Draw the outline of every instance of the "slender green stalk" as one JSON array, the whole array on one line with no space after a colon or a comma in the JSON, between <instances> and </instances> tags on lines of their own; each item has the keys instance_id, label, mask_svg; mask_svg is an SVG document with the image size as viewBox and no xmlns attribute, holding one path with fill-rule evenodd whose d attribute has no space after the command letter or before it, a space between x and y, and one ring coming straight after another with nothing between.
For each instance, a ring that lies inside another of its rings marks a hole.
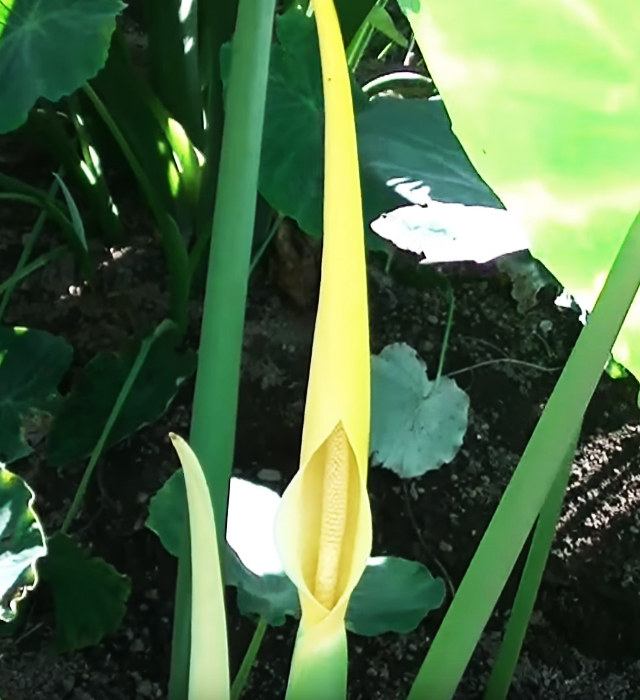
<instances>
[{"instance_id":1,"label":"slender green stalk","mask_svg":"<svg viewBox=\"0 0 640 700\"><path fill-rule=\"evenodd\" d=\"M443 339L438 368L435 381L436 387L440 380L442 373L451 330L452 326L455 307L455 296L450 284L449 283L447 288L450 304L447 318L447 322Z\"/></svg>"},{"instance_id":2,"label":"slender green stalk","mask_svg":"<svg viewBox=\"0 0 640 700\"><path fill-rule=\"evenodd\" d=\"M92 453L71 505L64 519L60 532L66 534L83 501L89 481L98 462L103 453L107 440L138 375L155 340L168 330L175 327L173 322L166 320L157 326L153 333L142 341L140 349L131 369L123 385L107 420L101 435Z\"/></svg>"},{"instance_id":3,"label":"slender green stalk","mask_svg":"<svg viewBox=\"0 0 640 700\"><path fill-rule=\"evenodd\" d=\"M27 265L41 232L47 217L46 211L41 210L23 248L14 272L7 282L9 283L0 304L0 322L3 317L12 294L19 281L25 277L21 274ZM55 200L59 185L58 181L54 178L53 182L49 190L48 195L51 200ZM59 177L63 175L63 171L61 168L58 173Z\"/></svg>"},{"instance_id":4,"label":"slender green stalk","mask_svg":"<svg viewBox=\"0 0 640 700\"><path fill-rule=\"evenodd\" d=\"M282 215L278 214L275 218L264 241L256 252L251 261L249 274L251 275L254 271L271 241L275 235L283 219Z\"/></svg>"},{"instance_id":5,"label":"slender green stalk","mask_svg":"<svg viewBox=\"0 0 640 700\"><path fill-rule=\"evenodd\" d=\"M199 357L193 408L190 444L204 471L212 498L218 534L224 539L229 482L233 459L245 309L257 196L258 179L275 0L240 0L232 50L231 68L226 99L226 116L223 136L204 305ZM189 576L180 570L177 584L172 664L169 691L169 700L184 700L187 694L189 649L184 627L189 625L191 606ZM178 568L191 570L186 534Z\"/></svg>"},{"instance_id":6,"label":"slender green stalk","mask_svg":"<svg viewBox=\"0 0 640 700\"><path fill-rule=\"evenodd\" d=\"M259 620L244 658L231 687L231 700L239 700L249 676L268 626L266 619L261 616Z\"/></svg>"},{"instance_id":7,"label":"slender green stalk","mask_svg":"<svg viewBox=\"0 0 640 700\"><path fill-rule=\"evenodd\" d=\"M640 214L633 223L617 256L587 324L583 329L522 457L435 638L407 700L451 700L475 647L561 466L570 442L578 431L584 412L601 376L613 345L640 284Z\"/></svg>"},{"instance_id":8,"label":"slender green stalk","mask_svg":"<svg viewBox=\"0 0 640 700\"><path fill-rule=\"evenodd\" d=\"M33 261L14 271L10 278L0 284L0 295L5 295L0 313L1 318L6 308L5 299L9 298L14 288L20 281L39 269L56 259L65 252L69 250L66 246L59 246L52 250L35 258Z\"/></svg>"},{"instance_id":9,"label":"slender green stalk","mask_svg":"<svg viewBox=\"0 0 640 700\"><path fill-rule=\"evenodd\" d=\"M187 307L190 283L189 267L186 246L173 218L165 212L160 198L152 186L147 174L138 161L123 134L105 106L90 85L86 83L83 89L116 141L135 176L146 198L161 233L169 276L171 296L172 317L181 333L186 332L187 322Z\"/></svg>"},{"instance_id":10,"label":"slender green stalk","mask_svg":"<svg viewBox=\"0 0 640 700\"><path fill-rule=\"evenodd\" d=\"M93 271L86 251L78 237L72 222L68 219L54 200L48 195L37 188L26 184L10 176L0 173L0 188L8 191L0 192L0 199L19 201L36 206L44 210L51 219L60 226L68 242L70 248L74 251L85 277L90 280L93 278Z\"/></svg>"},{"instance_id":11,"label":"slender green stalk","mask_svg":"<svg viewBox=\"0 0 640 700\"><path fill-rule=\"evenodd\" d=\"M562 505L571 474L572 465L579 437L578 431L568 447L560 470L549 494L546 499L537 522L531 546L514 603L505 635L484 696L485 700L505 700L507 696L523 643L555 534L557 523L561 513Z\"/></svg>"}]
</instances>

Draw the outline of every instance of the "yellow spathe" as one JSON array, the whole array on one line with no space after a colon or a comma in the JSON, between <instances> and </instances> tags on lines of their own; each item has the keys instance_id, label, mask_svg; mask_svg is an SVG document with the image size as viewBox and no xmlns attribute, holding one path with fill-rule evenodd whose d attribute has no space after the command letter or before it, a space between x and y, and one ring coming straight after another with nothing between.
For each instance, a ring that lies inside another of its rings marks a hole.
<instances>
[{"instance_id":1,"label":"yellow spathe","mask_svg":"<svg viewBox=\"0 0 640 700\"><path fill-rule=\"evenodd\" d=\"M302 614L289 683L288 698L313 697L335 700L346 693L346 636L344 622L350 596L362 574L371 551L372 537L371 513L366 486L368 462L370 410L370 361L365 250L355 126L350 81L342 39L333 0L314 0L313 5L320 43L325 103L325 164L322 278L305 410L300 469L285 492L276 520L276 542L284 569L298 589Z\"/></svg>"}]
</instances>

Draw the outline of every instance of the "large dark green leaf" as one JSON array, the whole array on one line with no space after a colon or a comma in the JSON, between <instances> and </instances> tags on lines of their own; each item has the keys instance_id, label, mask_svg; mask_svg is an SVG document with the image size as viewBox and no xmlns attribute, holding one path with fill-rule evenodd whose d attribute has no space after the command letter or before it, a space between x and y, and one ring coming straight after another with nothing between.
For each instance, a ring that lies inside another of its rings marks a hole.
<instances>
[{"instance_id":1,"label":"large dark green leaf","mask_svg":"<svg viewBox=\"0 0 640 700\"><path fill-rule=\"evenodd\" d=\"M74 92L101 69L106 60L116 15L122 11L124 4L119 0L22 0L5 0L0 7L0 133L5 133L18 127L24 122L30 109L40 97L55 101Z\"/></svg>"},{"instance_id":2,"label":"large dark green leaf","mask_svg":"<svg viewBox=\"0 0 640 700\"><path fill-rule=\"evenodd\" d=\"M49 553L40 566L41 578L51 586L56 618L56 649L61 652L69 651L97 644L108 634L115 632L122 621L131 587L129 579L119 573L109 564L102 559L89 556L71 537L58 533L48 543Z\"/></svg>"},{"instance_id":3,"label":"large dark green leaf","mask_svg":"<svg viewBox=\"0 0 640 700\"><path fill-rule=\"evenodd\" d=\"M30 454L32 449L29 443L36 434L50 422L57 386L70 365L72 358L72 348L67 342L46 332L21 328L0 327L0 462L9 463Z\"/></svg>"},{"instance_id":4,"label":"large dark green leaf","mask_svg":"<svg viewBox=\"0 0 640 700\"><path fill-rule=\"evenodd\" d=\"M407 100L392 98L379 98L369 101L354 82L354 95L363 199L363 211L370 245L384 246L381 239L370 232L369 225L385 213L407 203L423 204L429 201L469 205L504 214L501 203L474 170L451 129L451 123L440 100ZM278 42L272 49L268 94L261 161L260 191L272 207L295 220L304 231L317 237L322 234L324 110L319 53L315 23L302 12L291 10L280 18L277 25ZM228 46L222 56L228 63Z\"/></svg>"},{"instance_id":5,"label":"large dark green leaf","mask_svg":"<svg viewBox=\"0 0 640 700\"><path fill-rule=\"evenodd\" d=\"M99 355L88 364L71 393L64 402L53 424L48 441L48 461L55 466L64 466L89 456L95 447L113 407L138 355L139 348L137 344L122 354L107 353ZM113 446L163 415L174 398L180 385L195 372L196 358L192 351L180 352L175 348L176 338L174 333L165 333L155 340L112 428L106 446Z\"/></svg>"},{"instance_id":6,"label":"large dark green leaf","mask_svg":"<svg viewBox=\"0 0 640 700\"><path fill-rule=\"evenodd\" d=\"M30 590L35 586L37 579L35 566L36 560L46 555L47 551L43 530L33 509L34 494L26 483L19 477L13 474L0 465L0 621L8 622L15 618L17 602Z\"/></svg>"}]
</instances>

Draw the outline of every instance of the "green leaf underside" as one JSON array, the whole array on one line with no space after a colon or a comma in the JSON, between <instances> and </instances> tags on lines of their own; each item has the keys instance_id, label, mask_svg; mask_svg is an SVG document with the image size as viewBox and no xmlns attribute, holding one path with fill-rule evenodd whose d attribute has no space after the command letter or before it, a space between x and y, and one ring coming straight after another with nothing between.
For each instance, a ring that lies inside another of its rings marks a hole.
<instances>
[{"instance_id":1,"label":"green leaf underside","mask_svg":"<svg viewBox=\"0 0 640 700\"><path fill-rule=\"evenodd\" d=\"M38 431L49 423L58 384L70 366L73 352L71 346L64 340L43 331L19 328L0 327L0 462L7 464L30 454L32 450L30 443Z\"/></svg>"},{"instance_id":2,"label":"green leaf underside","mask_svg":"<svg viewBox=\"0 0 640 700\"><path fill-rule=\"evenodd\" d=\"M35 562L40 558L45 556L47 551L44 534L32 505L34 494L26 483L21 478L0 466L0 621L9 622L14 619L17 611L17 602L36 584Z\"/></svg>"},{"instance_id":3,"label":"green leaf underside","mask_svg":"<svg viewBox=\"0 0 640 700\"><path fill-rule=\"evenodd\" d=\"M403 478L415 478L452 460L460 448L467 428L469 401L468 395L451 379L443 377L433 383L427 377L425 364L419 357L414 349L402 342L385 347L379 355L372 357L372 376L371 385L372 399L370 451L375 462L393 471Z\"/></svg>"},{"instance_id":4,"label":"green leaf underside","mask_svg":"<svg viewBox=\"0 0 640 700\"><path fill-rule=\"evenodd\" d=\"M15 0L0 6L0 24L4 25L0 40L0 134L18 128L26 119L28 112L40 97L54 102L72 93L97 74L105 63L116 16L125 8L121 0L46 0Z\"/></svg>"},{"instance_id":5,"label":"green leaf underside","mask_svg":"<svg viewBox=\"0 0 640 700\"><path fill-rule=\"evenodd\" d=\"M110 353L100 354L87 365L74 388L63 404L53 424L48 441L48 459L53 466L64 466L87 457L95 447L122 387L137 357L140 346L136 344L120 355ZM196 361L193 351L179 352L176 348L176 335L170 332L165 333L155 340L125 402L109 436L106 447L110 447L122 441L144 426L153 423L164 414L173 400L181 384L194 373Z\"/></svg>"},{"instance_id":6,"label":"green leaf underside","mask_svg":"<svg viewBox=\"0 0 640 700\"><path fill-rule=\"evenodd\" d=\"M58 533L48 541L49 553L40 566L41 577L50 585L54 603L56 623L55 649L60 652L70 651L97 644L107 635L117 630L123 618L131 588L129 579L119 573L103 559L91 556L81 548L77 542L68 536Z\"/></svg>"}]
</instances>

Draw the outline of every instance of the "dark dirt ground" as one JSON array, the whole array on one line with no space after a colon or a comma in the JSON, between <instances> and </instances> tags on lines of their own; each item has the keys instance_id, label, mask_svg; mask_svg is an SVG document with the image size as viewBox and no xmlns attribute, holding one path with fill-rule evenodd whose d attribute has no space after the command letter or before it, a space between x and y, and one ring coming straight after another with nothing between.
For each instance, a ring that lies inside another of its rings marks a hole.
<instances>
[{"instance_id":1,"label":"dark dirt ground","mask_svg":"<svg viewBox=\"0 0 640 700\"><path fill-rule=\"evenodd\" d=\"M507 280L491 266L451 265L442 268L455 292L456 308L445 368L471 397L469 428L462 449L451 464L405 484L392 473L375 467L369 475L377 555L391 554L419 560L457 586L523 450L581 327L574 312L556 307L547 295L527 314L519 314ZM635 379L612 380L604 374L587 414L562 519L510 696L511 700L545 699L637 700L640 681L640 519L636 506L640 495L640 417ZM167 432L187 434L193 382L185 384L165 417L106 454L74 530L81 541L132 579L132 594L122 629L97 647L57 657L51 653L52 606L44 586L35 593L26 624L15 637L0 639L0 694L3 700L107 700L166 698L176 562L144 526L149 500L177 466ZM131 246L104 257L97 290L82 289L72 259L64 259L31 277L14 296L3 322L46 330L63 336L76 348L75 368L81 367L99 350L118 348L133 331L150 328L169 312L161 250L138 206L129 199L122 207L125 229L132 237ZM272 266L263 261L252 278L247 318L234 474L259 481L262 468L278 471L281 491L297 467L314 313L312 308L301 309L276 288ZM432 372L437 366L449 307L442 293L430 285L416 283L416 260L403 258L387 276L376 259L370 263L371 336L374 353L389 343L403 341L417 349ZM404 699L451 597L441 611L431 613L414 633L373 638L350 637L351 700ZM60 525L81 475L81 468L58 473L46 465L38 449L33 456L11 467L26 478L38 495L37 507L49 532ZM283 697L295 625L268 630L244 697L270 700ZM456 697L479 699L515 588L513 580L507 587ZM36 214L18 203L0 204L0 281L11 273ZM46 187L51 166L44 161L26 164L0 149L0 168ZM230 592L229 624L233 664L236 668L252 634L253 624L237 614ZM190 341L196 347L201 304L192 302ZM58 240L56 230L46 230L41 244L44 250ZM549 371L507 361L467 369L490 360L516 360L534 364Z\"/></svg>"}]
</instances>

